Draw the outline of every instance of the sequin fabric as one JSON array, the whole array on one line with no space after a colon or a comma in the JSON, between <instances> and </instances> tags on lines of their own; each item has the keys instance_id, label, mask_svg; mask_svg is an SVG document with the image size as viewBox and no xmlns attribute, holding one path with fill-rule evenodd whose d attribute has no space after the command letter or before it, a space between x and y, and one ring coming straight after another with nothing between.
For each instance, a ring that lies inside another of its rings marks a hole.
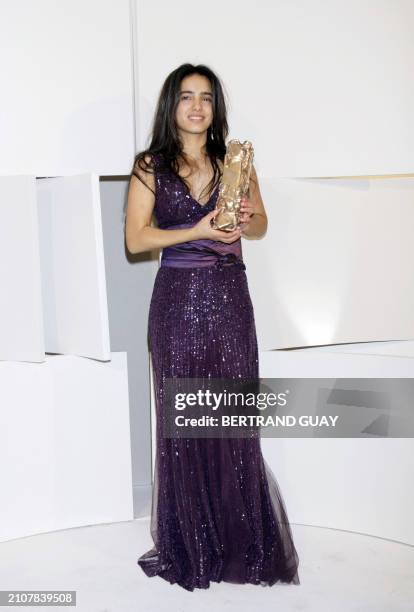
<instances>
[{"instance_id":1,"label":"sequin fabric","mask_svg":"<svg viewBox=\"0 0 414 612\"><path fill-rule=\"evenodd\" d=\"M254 315L240 244L232 246L227 253L220 247L213 258L214 245L203 242L201 252L193 249L181 251L176 260L170 259L157 270L149 311L148 334L153 372L156 407L156 446L151 523L153 547L138 559L138 564L149 577L158 576L189 591L208 588L211 582L247 583L269 585L279 582L299 584L298 557L293 541L286 510L275 476L263 458L259 438L164 438L161 433L164 413L164 386L167 377L257 378L259 374L258 352ZM158 155L155 160L156 199L154 210L159 227L166 229L195 223L214 206L218 192L214 192L206 205L199 204L174 175L162 170L162 157ZM200 258L186 268L186 258L195 254Z\"/></svg>"}]
</instances>

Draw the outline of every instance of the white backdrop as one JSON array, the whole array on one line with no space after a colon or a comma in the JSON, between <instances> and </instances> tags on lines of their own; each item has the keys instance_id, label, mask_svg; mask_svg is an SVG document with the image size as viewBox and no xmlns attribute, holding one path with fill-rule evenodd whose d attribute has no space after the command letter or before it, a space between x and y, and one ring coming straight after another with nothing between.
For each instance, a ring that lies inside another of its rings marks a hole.
<instances>
[{"instance_id":1,"label":"white backdrop","mask_svg":"<svg viewBox=\"0 0 414 612\"><path fill-rule=\"evenodd\" d=\"M0 541L56 530L94 524L131 520L133 516L129 403L128 388L127 353L114 351L108 363L66 355L48 356L42 364L6 362L0 362L1 409L0 414L0 486L3 493L0 508Z\"/></svg>"},{"instance_id":2,"label":"white backdrop","mask_svg":"<svg viewBox=\"0 0 414 612\"><path fill-rule=\"evenodd\" d=\"M2 76L0 124L1 141L0 154L0 174L31 174L42 176L95 172L100 175L129 174L134 151L134 133L130 5L129 0L64 0L57 2L53 0L19 0L15 2L3 2L0 11L0 72Z\"/></svg>"},{"instance_id":3,"label":"white backdrop","mask_svg":"<svg viewBox=\"0 0 414 612\"><path fill-rule=\"evenodd\" d=\"M41 290L41 273L36 182L34 176L12 176L8 177L0 177L0 277L2 298L0 300L0 360L12 360L43 361L45 348L43 310Z\"/></svg>"},{"instance_id":4,"label":"white backdrop","mask_svg":"<svg viewBox=\"0 0 414 612\"><path fill-rule=\"evenodd\" d=\"M146 2L137 0L137 56L139 81L137 94L140 107L139 122L143 137L147 130L161 82L167 73L183 62L205 63L211 66L223 80L230 98L231 136L252 140L256 148L257 167L261 175L271 178L279 177L378 174L413 171L414 105L414 82L412 78L414 59L414 3L410 0L276 0L272 2L261 0L253 4L248 0L213 0L196 12L192 0Z\"/></svg>"},{"instance_id":5,"label":"white backdrop","mask_svg":"<svg viewBox=\"0 0 414 612\"><path fill-rule=\"evenodd\" d=\"M263 198L268 204L269 230L262 240L243 240L243 255L246 263L249 286L254 307L259 344L262 350L350 342L414 338L414 273L413 269L414 253L414 178L383 178L377 179L266 179L262 181Z\"/></svg>"},{"instance_id":6,"label":"white backdrop","mask_svg":"<svg viewBox=\"0 0 414 612\"><path fill-rule=\"evenodd\" d=\"M405 0L349 1L259 1L254 8L248 0L211 1L201 21L190 1L148 3L138 0L136 12L137 46L135 59L137 76L138 146L144 148L158 93L167 74L183 62L205 63L219 74L228 93L230 136L254 142L255 162L270 223L264 240L242 240L261 349L327 344L363 340L407 339L413 337L412 311L414 300L412 232L414 228L414 178L297 180L306 177L351 177L414 172L414 118L411 110L414 104L414 83L411 77L414 66L414 3Z\"/></svg>"},{"instance_id":7,"label":"white backdrop","mask_svg":"<svg viewBox=\"0 0 414 612\"><path fill-rule=\"evenodd\" d=\"M289 520L295 524L302 524L346 530L394 540L414 545L414 528L412 517L414 510L414 497L411 484L414 472L413 438L381 438L367 430L364 438L289 438L289 433L279 438L263 438L261 442L264 458L276 476L287 504ZM405 342L406 359L384 346L378 347L378 354L368 354L365 345L313 348L294 351L264 351L260 353L260 376L264 378L335 378L335 386L341 388L341 378L409 378L414 377L414 342ZM304 405L301 414L315 414L316 397L309 397L309 405ZM370 411L365 408L366 421L378 417L378 404ZM329 413L336 414L335 405L331 403ZM377 343L370 347L373 353L377 348Z\"/></svg>"},{"instance_id":8,"label":"white backdrop","mask_svg":"<svg viewBox=\"0 0 414 612\"><path fill-rule=\"evenodd\" d=\"M265 241L244 242L249 279L261 344L268 329L272 347L341 341L412 337L412 250L407 240L413 230L411 179L395 179L374 186L373 182L357 183L297 182L294 190L280 187L299 177L355 176L413 172L413 122L414 4L409 0L294 1L258 2L254 6L247 0L212 1L197 11L189 0L179 2L131 0L133 20L131 24L129 0L59 1L8 3L0 22L2 90L0 174L50 176L85 174L129 174L135 149L144 147L161 83L170 71L185 61L207 63L223 78L230 102L230 137L252 140L256 150L255 164L261 181L270 223ZM25 256L35 258L21 277L23 295L13 294L2 316L3 327L16 325L15 313L28 294L33 321L20 337L36 346L30 357L36 359L42 349L41 284L35 223L25 223L23 235L17 216L2 253L6 278L17 279ZM60 437L49 428L59 406L58 401L43 403L44 393L39 388L29 405L24 394L17 399L17 409L43 407L49 445L29 475L51 485L50 460ZM99 515L100 500L93 489L91 502L99 504L87 522L130 517L130 467L123 461L121 468L125 504L114 513ZM98 269L91 313L108 341L107 326L99 311L105 301ZM98 261L104 257L99 239L91 243L84 231L90 218L69 236L55 230L42 238L54 240L85 236ZM14 474L31 458L30 440L24 438L18 461L8 470L5 478L18 484ZM47 528L85 523L83 512L60 521L51 497L51 513ZM3 389L1 418L19 433L19 424L9 414L13 387ZM64 456L63 469L84 492L88 487L80 464L68 464ZM112 398L104 421L100 406L87 417L110 432L111 411L118 401ZM57 266L56 273L81 274L80 285L89 288L90 268ZM73 357L65 356L62 366L65 383L73 384ZM264 305L257 301L262 283L272 284L271 301ZM129 427L125 417L116 448L126 449ZM82 409L72 421L73 430L82 434ZM67 339L83 332L83 320L78 328L63 328ZM97 336L100 352L92 356L104 359L109 346ZM13 499L23 514L27 510L17 488ZM98 486L117 465L112 455ZM88 379L80 378L80 397L87 398ZM58 297L66 308L67 285L61 284ZM300 478L292 483L300 493L306 475L299 470ZM90 459L93 448L86 436L84 451ZM264 276L260 252L265 254L268 271ZM28 193L27 209L35 211ZM90 392L101 387L97 377ZM326 195L336 189L334 203ZM357 465L348 462L350 476ZM16 343L20 357L25 346ZM6 380L9 364L2 364ZM22 424L31 423L23 412ZM78 210L86 214L79 199Z\"/></svg>"}]
</instances>

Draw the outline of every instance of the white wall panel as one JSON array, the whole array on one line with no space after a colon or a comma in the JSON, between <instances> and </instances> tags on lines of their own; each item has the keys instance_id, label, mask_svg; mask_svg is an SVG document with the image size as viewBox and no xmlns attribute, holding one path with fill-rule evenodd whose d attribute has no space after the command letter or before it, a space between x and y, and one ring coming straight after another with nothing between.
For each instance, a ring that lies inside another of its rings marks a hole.
<instances>
[{"instance_id":1,"label":"white wall panel","mask_svg":"<svg viewBox=\"0 0 414 612\"><path fill-rule=\"evenodd\" d=\"M45 344L47 353L67 353L104 360L110 359L110 346L101 213L98 175L85 175L37 179L41 250L42 287L45 328Z\"/></svg>"},{"instance_id":2,"label":"white wall panel","mask_svg":"<svg viewBox=\"0 0 414 612\"><path fill-rule=\"evenodd\" d=\"M414 3L410 0L329 0L292 0L259 1L253 5L249 0L211 0L206 7L195 10L192 0L146 2L137 0L137 95L140 109L141 145L148 130L156 98L163 80L169 72L183 62L207 63L222 77L231 101L230 118L231 136L251 140L256 148L256 161L260 174L269 177L358 175L413 172L414 107L414 82L412 75L414 64Z\"/></svg>"},{"instance_id":3,"label":"white wall panel","mask_svg":"<svg viewBox=\"0 0 414 612\"><path fill-rule=\"evenodd\" d=\"M243 255L246 262L250 290L255 312L259 343L261 350L349 342L414 338L414 273L413 269L414 251L414 178L376 179L283 179L263 180L263 196L267 204L269 222L266 236L260 240L243 240Z\"/></svg>"},{"instance_id":4,"label":"white wall panel","mask_svg":"<svg viewBox=\"0 0 414 612\"><path fill-rule=\"evenodd\" d=\"M0 506L0 541L56 530L88 525L129 520L133 519L130 429L129 415L127 353L112 353L110 362L104 363L72 356L49 356L43 364L0 363L1 404L0 409L0 484L3 502Z\"/></svg>"},{"instance_id":5,"label":"white wall panel","mask_svg":"<svg viewBox=\"0 0 414 612\"><path fill-rule=\"evenodd\" d=\"M348 438L313 439L284 437L280 438L263 438L261 442L264 458L279 482L288 510L289 520L293 523L348 530L407 543L414 546L414 530L412 518L414 511L414 496L411 484L414 474L413 438L352 439ZM413 354L413 342L407 342L405 347L401 346L401 356L344 354L355 352L355 347L338 347L343 353L338 352L336 347L325 347L319 350L309 349L302 351L264 351L260 353L260 376L264 378L396 378L401 377L414 378L414 359L402 355ZM310 399L310 407L303 406L302 414L312 414L314 407ZM400 502L404 494L404 503Z\"/></svg>"},{"instance_id":6,"label":"white wall panel","mask_svg":"<svg viewBox=\"0 0 414 612\"><path fill-rule=\"evenodd\" d=\"M38 214L37 210L35 178L28 176L11 176L9 177L0 177L0 277L1 287L0 310L0 360L33 361L44 361L44 334L41 291L41 274L39 252Z\"/></svg>"},{"instance_id":7,"label":"white wall panel","mask_svg":"<svg viewBox=\"0 0 414 612\"><path fill-rule=\"evenodd\" d=\"M133 86L131 52L131 29L129 0L65 0L58 2L51 0L20 0L16 2L3 2L0 11L0 72L2 76L0 126L1 139L0 158L0 172L4 174L33 174L37 176L49 176L87 172L95 172L101 175L126 174L130 172L134 151Z\"/></svg>"}]
</instances>

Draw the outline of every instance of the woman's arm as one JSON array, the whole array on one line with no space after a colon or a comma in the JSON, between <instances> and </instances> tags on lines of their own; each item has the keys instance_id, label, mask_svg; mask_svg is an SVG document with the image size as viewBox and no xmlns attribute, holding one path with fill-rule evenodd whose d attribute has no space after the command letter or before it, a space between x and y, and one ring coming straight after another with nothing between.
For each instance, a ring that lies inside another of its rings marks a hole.
<instances>
[{"instance_id":1,"label":"woman's arm","mask_svg":"<svg viewBox=\"0 0 414 612\"><path fill-rule=\"evenodd\" d=\"M193 228L186 228L174 230L164 230L151 226L151 220L155 202L155 198L154 193L133 174L131 177L129 186L125 226L126 247L131 254L135 254L189 241L194 239L194 232ZM155 181L153 173L146 173L136 166L140 176L153 191L155 191ZM147 155L146 160L150 162L150 156Z\"/></svg>"},{"instance_id":2,"label":"woman's arm","mask_svg":"<svg viewBox=\"0 0 414 612\"><path fill-rule=\"evenodd\" d=\"M254 180L250 182L250 198L244 198L241 205L241 222L240 226L242 231L242 235L250 238L259 239L263 237L267 230L268 221L263 201L261 196L259 183L254 166L252 166L251 176Z\"/></svg>"}]
</instances>

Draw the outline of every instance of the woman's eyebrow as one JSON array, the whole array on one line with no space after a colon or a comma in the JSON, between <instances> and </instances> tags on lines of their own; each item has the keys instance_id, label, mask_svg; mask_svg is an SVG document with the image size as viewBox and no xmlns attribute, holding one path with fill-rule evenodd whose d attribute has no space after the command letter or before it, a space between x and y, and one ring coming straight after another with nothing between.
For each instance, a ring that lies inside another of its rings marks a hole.
<instances>
[{"instance_id":1,"label":"woman's eyebrow","mask_svg":"<svg viewBox=\"0 0 414 612\"><path fill-rule=\"evenodd\" d=\"M188 93L192 94L196 92L189 90L183 90L179 92L182 94L184 93ZM201 94L206 95L212 95L212 92L204 91L206 92L200 92Z\"/></svg>"}]
</instances>

